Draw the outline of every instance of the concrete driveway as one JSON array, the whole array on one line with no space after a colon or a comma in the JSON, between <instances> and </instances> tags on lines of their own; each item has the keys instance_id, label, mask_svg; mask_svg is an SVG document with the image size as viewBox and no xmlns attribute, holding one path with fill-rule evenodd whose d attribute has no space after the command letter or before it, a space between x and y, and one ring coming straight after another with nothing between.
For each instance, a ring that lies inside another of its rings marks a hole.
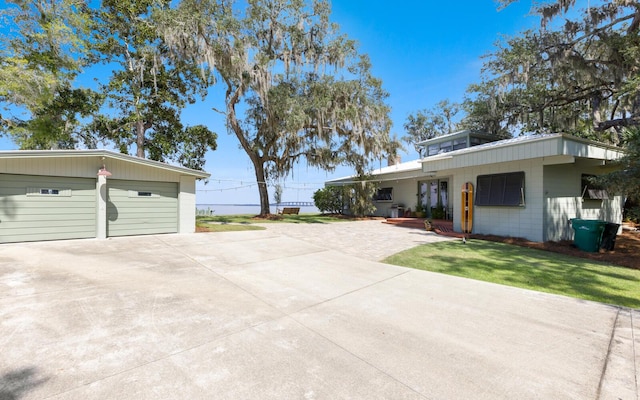
<instances>
[{"instance_id":1,"label":"concrete driveway","mask_svg":"<svg viewBox=\"0 0 640 400\"><path fill-rule=\"evenodd\" d=\"M342 246L309 237L337 234L348 225L317 227L312 236L296 237L299 228L215 234L173 235L1 245L0 250L0 399L520 399L638 399L639 331L640 313L610 306L387 265L345 253L342 248L362 246L369 236L434 240L417 231L385 225L355 222L350 232L361 229L365 234L338 239Z\"/></svg>"}]
</instances>

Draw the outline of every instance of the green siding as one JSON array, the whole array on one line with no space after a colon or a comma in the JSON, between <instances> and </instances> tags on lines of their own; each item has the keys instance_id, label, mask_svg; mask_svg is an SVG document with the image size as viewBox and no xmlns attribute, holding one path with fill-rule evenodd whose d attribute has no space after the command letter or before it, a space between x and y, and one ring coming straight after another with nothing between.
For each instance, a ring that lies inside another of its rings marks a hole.
<instances>
[{"instance_id":1,"label":"green siding","mask_svg":"<svg viewBox=\"0 0 640 400\"><path fill-rule=\"evenodd\" d=\"M107 237L147 234L172 233L178 232L178 183L139 181L128 181L111 179L107 181L108 189L107 220ZM152 197L137 197L138 191L152 193Z\"/></svg>"},{"instance_id":2,"label":"green siding","mask_svg":"<svg viewBox=\"0 0 640 400\"><path fill-rule=\"evenodd\" d=\"M96 234L96 179L0 174L0 243L85 238L93 238ZM57 189L61 190L61 195L27 195L28 191L37 193L40 188Z\"/></svg>"}]
</instances>

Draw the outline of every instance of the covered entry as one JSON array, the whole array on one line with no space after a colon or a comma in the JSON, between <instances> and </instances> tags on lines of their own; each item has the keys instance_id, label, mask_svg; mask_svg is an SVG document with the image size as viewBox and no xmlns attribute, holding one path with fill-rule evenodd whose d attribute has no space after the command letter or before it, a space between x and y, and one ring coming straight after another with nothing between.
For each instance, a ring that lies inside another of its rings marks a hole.
<instances>
[{"instance_id":1,"label":"covered entry","mask_svg":"<svg viewBox=\"0 0 640 400\"><path fill-rule=\"evenodd\" d=\"M449 219L451 214L449 203L449 198L448 179L434 179L426 181L419 181L419 201L423 208L426 212L428 217L436 219Z\"/></svg>"},{"instance_id":2,"label":"covered entry","mask_svg":"<svg viewBox=\"0 0 640 400\"><path fill-rule=\"evenodd\" d=\"M178 232L178 217L179 213L178 200L178 184L169 182L135 181L108 179L107 216L107 237L147 234L174 233Z\"/></svg>"},{"instance_id":3,"label":"covered entry","mask_svg":"<svg viewBox=\"0 0 640 400\"><path fill-rule=\"evenodd\" d=\"M0 243L49 240L88 238L96 237L96 179L34 175L0 174Z\"/></svg>"}]
</instances>

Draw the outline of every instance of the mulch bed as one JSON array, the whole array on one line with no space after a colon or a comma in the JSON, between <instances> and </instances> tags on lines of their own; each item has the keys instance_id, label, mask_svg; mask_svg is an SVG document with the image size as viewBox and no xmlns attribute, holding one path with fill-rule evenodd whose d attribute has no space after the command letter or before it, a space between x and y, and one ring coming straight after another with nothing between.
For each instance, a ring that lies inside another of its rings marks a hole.
<instances>
[{"instance_id":1,"label":"mulch bed","mask_svg":"<svg viewBox=\"0 0 640 400\"><path fill-rule=\"evenodd\" d=\"M635 269L640 269L640 231L629 231L625 230L621 234L617 236L615 246L613 251L607 251L600 249L599 253L592 253L583 251L575 247L572 241L548 242L541 243L537 242L532 242L525 239L505 237L490 235L472 235L472 239L486 240L505 243L559 253L581 258L594 260L610 264L622 266Z\"/></svg>"}]
</instances>

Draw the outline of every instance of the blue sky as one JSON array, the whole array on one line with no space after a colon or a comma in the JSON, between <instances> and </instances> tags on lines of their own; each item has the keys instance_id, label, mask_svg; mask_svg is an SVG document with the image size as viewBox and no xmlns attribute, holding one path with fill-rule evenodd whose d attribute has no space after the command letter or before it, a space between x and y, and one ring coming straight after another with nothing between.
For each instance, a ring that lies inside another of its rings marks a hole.
<instances>
[{"instance_id":1,"label":"blue sky","mask_svg":"<svg viewBox=\"0 0 640 400\"><path fill-rule=\"evenodd\" d=\"M358 41L360 52L370 55L374 75L382 79L384 88L390 93L388 103L392 110L393 132L399 137L404 135L403 125L408 115L420 109L431 108L441 100L461 101L468 84L480 81L481 56L491 51L495 42L503 35L513 35L526 29L538 27L539 19L529 16L530 1L520 1L499 12L493 0L440 1L428 0L407 0L391 3L387 0L332 0L333 21L339 24L343 33ZM212 107L224 109L223 99L214 92L204 101L189 107L182 114L186 125L204 124L218 134L218 149L208 154L205 169L213 175L208 184L199 183L197 189L197 204L228 203L259 203L259 198L252 167L246 154L238 148L237 138L226 133L223 116L212 111ZM329 173L312 169L301 164L295 167L292 177L284 182L283 201L311 201L313 192L323 186L324 181L354 173L351 169L341 168ZM404 161L415 159L418 155L411 149L401 157ZM14 144L2 138L0 149L15 149Z\"/></svg>"}]
</instances>

